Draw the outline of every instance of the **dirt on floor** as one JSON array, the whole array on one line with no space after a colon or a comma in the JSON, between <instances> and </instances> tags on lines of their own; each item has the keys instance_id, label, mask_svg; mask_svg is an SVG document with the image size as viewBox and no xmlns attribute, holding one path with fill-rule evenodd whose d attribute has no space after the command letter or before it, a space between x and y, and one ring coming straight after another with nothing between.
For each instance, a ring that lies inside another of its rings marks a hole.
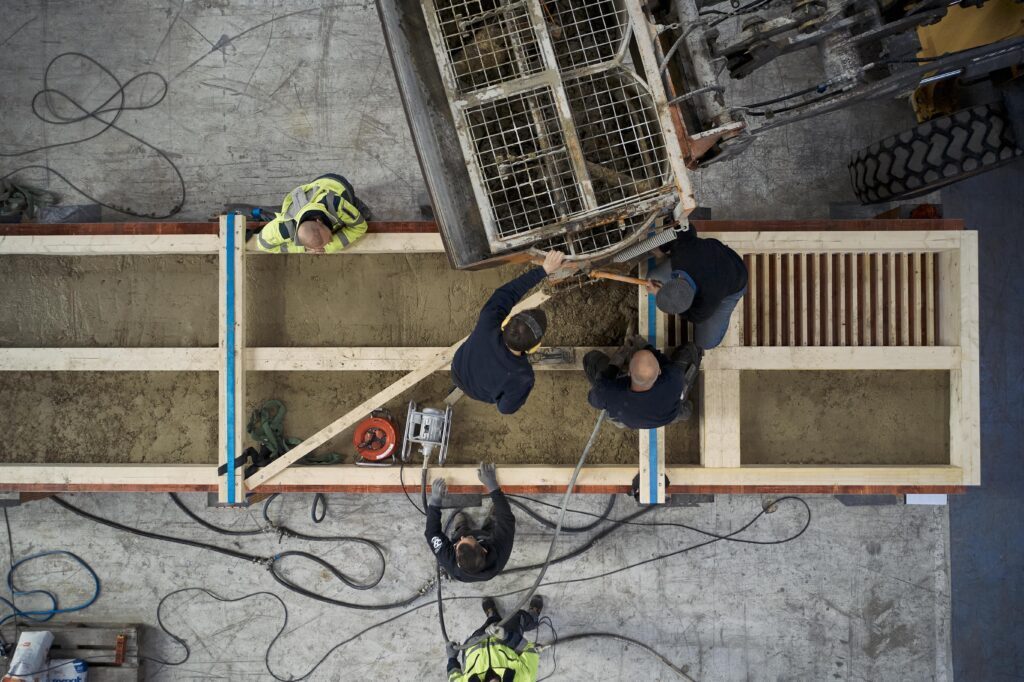
<instances>
[{"instance_id":1,"label":"dirt on floor","mask_svg":"<svg viewBox=\"0 0 1024 682\"><path fill-rule=\"evenodd\" d=\"M254 256L247 260L247 345L255 346L450 346L470 331L482 306L495 289L525 270L518 266L471 272L453 271L442 253L402 255L295 257ZM87 257L5 256L0 274L0 290L18 293L0 298L0 346L148 347L213 346L217 345L217 264L214 256L161 256L99 256ZM603 282L563 291L544 307L549 313L549 329L544 341L550 345L617 345L629 320L636 316L636 289L627 285Z\"/></svg>"},{"instance_id":2,"label":"dirt on floor","mask_svg":"<svg viewBox=\"0 0 1024 682\"><path fill-rule=\"evenodd\" d=\"M826 464L831 465L898 464L917 465L949 463L949 376L947 372L907 371L747 371L741 373L741 450L743 464Z\"/></svg>"},{"instance_id":3,"label":"dirt on floor","mask_svg":"<svg viewBox=\"0 0 1024 682\"><path fill-rule=\"evenodd\" d=\"M215 463L217 459L217 388L215 372L75 372L29 373L0 373L0 409L13 418L6 438L0 441L0 462ZM449 461L460 465L485 460L511 464L575 463L585 445L598 412L586 403L588 384L581 372L538 372L536 386L525 406L512 417L504 417L492 406L464 398L455 405ZM248 372L246 391L249 411L273 397L282 401L288 410L283 426L287 436L307 437L402 376L396 372ZM593 464L635 464L637 460L637 432L604 425L587 461ZM422 406L440 407L450 387L447 373L437 373L384 406L403 424L410 399ZM671 462L693 463L699 460L695 427L686 424L672 426L669 436ZM351 428L323 446L318 452L339 452L348 463L355 457Z\"/></svg>"}]
</instances>

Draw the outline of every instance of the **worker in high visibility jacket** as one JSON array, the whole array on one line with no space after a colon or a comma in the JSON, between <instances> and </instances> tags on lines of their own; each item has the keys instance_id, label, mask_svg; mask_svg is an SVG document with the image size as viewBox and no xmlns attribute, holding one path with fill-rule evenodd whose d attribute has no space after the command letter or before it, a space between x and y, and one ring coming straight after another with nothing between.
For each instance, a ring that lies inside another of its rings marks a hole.
<instances>
[{"instance_id":1,"label":"worker in high visibility jacket","mask_svg":"<svg viewBox=\"0 0 1024 682\"><path fill-rule=\"evenodd\" d=\"M523 637L523 631L537 629L544 598L537 594L531 599L528 611L520 610L504 627L504 636L487 634L487 628L501 621L501 616L493 599L485 598L482 604L487 620L467 641L468 646L464 651L465 666L461 666L458 659L459 646L451 641L445 646L448 658L447 669L449 682L536 682L539 664L539 655L533 643Z\"/></svg>"},{"instance_id":2,"label":"worker in high visibility jacket","mask_svg":"<svg viewBox=\"0 0 1024 682\"><path fill-rule=\"evenodd\" d=\"M262 251L276 253L333 253L341 251L362 237L367 232L366 206L356 198L351 184L340 175L328 174L296 188L284 198L281 211L256 234L256 245Z\"/></svg>"}]
</instances>

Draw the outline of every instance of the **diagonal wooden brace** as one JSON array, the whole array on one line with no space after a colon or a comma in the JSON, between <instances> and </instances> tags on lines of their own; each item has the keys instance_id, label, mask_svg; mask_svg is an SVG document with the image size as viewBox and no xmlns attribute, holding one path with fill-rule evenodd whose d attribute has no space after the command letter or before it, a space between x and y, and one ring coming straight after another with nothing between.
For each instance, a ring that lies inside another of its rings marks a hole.
<instances>
[{"instance_id":1,"label":"diagonal wooden brace","mask_svg":"<svg viewBox=\"0 0 1024 682\"><path fill-rule=\"evenodd\" d=\"M468 337L465 337L455 344L441 352L377 394L369 398L245 480L245 485L248 490L252 490L270 480L315 449L354 425L374 409L394 398L418 383L434 372L440 370L450 363L456 351ZM539 306L550 297L542 291L537 291L521 301L513 309L513 314L522 310Z\"/></svg>"}]
</instances>

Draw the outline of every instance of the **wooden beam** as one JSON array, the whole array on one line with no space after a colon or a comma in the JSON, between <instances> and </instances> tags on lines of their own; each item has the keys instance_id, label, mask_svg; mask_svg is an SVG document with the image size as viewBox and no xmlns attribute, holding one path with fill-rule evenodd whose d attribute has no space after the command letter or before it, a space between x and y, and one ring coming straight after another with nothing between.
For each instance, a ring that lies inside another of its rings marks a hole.
<instances>
[{"instance_id":1,"label":"wooden beam","mask_svg":"<svg viewBox=\"0 0 1024 682\"><path fill-rule=\"evenodd\" d=\"M950 373L950 463L964 470L963 484L980 486L980 388L978 255L977 232L965 231L960 251L940 254L939 279L940 342L944 345L957 344L961 351L961 367Z\"/></svg>"},{"instance_id":2,"label":"wooden beam","mask_svg":"<svg viewBox=\"0 0 1024 682\"><path fill-rule=\"evenodd\" d=\"M220 356L218 348L78 348L57 347L53 348L0 348L0 371L218 371Z\"/></svg>"},{"instance_id":3,"label":"wooden beam","mask_svg":"<svg viewBox=\"0 0 1024 682\"><path fill-rule=\"evenodd\" d=\"M961 367L961 354L958 346L911 347L815 347L721 347L708 351L703 360L702 366L704 370L888 370L894 371L915 370L951 370Z\"/></svg>"},{"instance_id":4,"label":"wooden beam","mask_svg":"<svg viewBox=\"0 0 1024 682\"><path fill-rule=\"evenodd\" d=\"M727 467L732 468L741 466L740 429L740 371L731 369L723 370L705 369L702 373L702 381L700 446L701 466L715 468ZM773 348L769 350L782 350L785 348Z\"/></svg>"},{"instance_id":5,"label":"wooden beam","mask_svg":"<svg viewBox=\"0 0 1024 682\"><path fill-rule=\"evenodd\" d=\"M373 410L404 392L434 372L449 364L456 351L466 339L465 337L375 395L364 401L247 479L246 486L251 490L265 483L318 447L354 425ZM549 296L542 291L537 291L517 304L511 313L541 305Z\"/></svg>"},{"instance_id":6,"label":"wooden beam","mask_svg":"<svg viewBox=\"0 0 1024 682\"><path fill-rule=\"evenodd\" d=\"M655 429L639 429L639 503L644 504L663 504L666 498L665 484L666 452L665 432L663 427ZM654 295L649 293L643 288L639 288L638 293L639 332L652 345L659 348L664 348L667 335L666 316L657 308ZM655 261L653 257L640 264L640 276L646 278L648 271L654 267Z\"/></svg>"},{"instance_id":7,"label":"wooden beam","mask_svg":"<svg viewBox=\"0 0 1024 682\"><path fill-rule=\"evenodd\" d=\"M735 468L707 468L696 466L667 467L666 472L672 483L670 490L692 486L774 486L790 488L802 486L961 486L962 472L958 467L946 465L924 466L746 466ZM130 491L214 491L217 486L217 474L211 465L118 464L11 464L0 468L0 492ZM262 488L260 492L401 492L398 467L373 468L350 465L287 468ZM573 470L573 466L500 465L502 488L509 492L563 492ZM636 474L635 466L585 466L578 481L580 492L626 492ZM474 464L431 469L430 476L444 475L452 492L481 491ZM413 491L419 486L406 471L405 487Z\"/></svg>"},{"instance_id":8,"label":"wooden beam","mask_svg":"<svg viewBox=\"0 0 1024 682\"><path fill-rule=\"evenodd\" d=\"M958 249L963 232L951 231L831 232L759 232L709 232L702 236L718 238L742 254L749 253L768 254L801 251L824 253L858 253L874 251L943 251ZM218 248L217 234L152 234L72 235L0 235L0 255L56 255L75 256L106 255L215 254ZM432 233L383 233L369 232L355 244L333 256L390 253L443 253L444 249L440 235ZM251 244L248 251L262 254Z\"/></svg>"},{"instance_id":9,"label":"wooden beam","mask_svg":"<svg viewBox=\"0 0 1024 682\"><path fill-rule=\"evenodd\" d=\"M218 499L223 504L241 504L245 499L244 470L235 466L241 462L245 431L245 300L246 282L245 217L238 215L225 215L220 218L219 289L218 402L219 406L218 435L218 464L223 473L218 475Z\"/></svg>"}]
</instances>

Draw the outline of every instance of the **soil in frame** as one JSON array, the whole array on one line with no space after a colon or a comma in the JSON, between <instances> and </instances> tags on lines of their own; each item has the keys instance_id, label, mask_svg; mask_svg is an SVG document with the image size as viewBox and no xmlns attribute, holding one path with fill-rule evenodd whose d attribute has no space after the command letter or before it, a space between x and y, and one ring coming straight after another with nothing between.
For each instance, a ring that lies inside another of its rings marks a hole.
<instances>
[{"instance_id":1,"label":"soil in frame","mask_svg":"<svg viewBox=\"0 0 1024 682\"><path fill-rule=\"evenodd\" d=\"M386 256L250 258L248 272L248 345L255 346L439 346L453 343L470 331L480 307L494 289L523 270L509 267L477 272L454 272L440 253ZM4 372L0 374L0 406L12 425L0 443L0 461L54 463L214 463L217 459L217 397L216 372ZM217 332L216 258L204 256L30 257L4 257L0 286L21 294L0 300L0 346L150 347L214 346ZM493 406L464 399L457 404L449 460L457 465L486 459L509 464L574 465L598 415L586 402L588 384L581 372L538 371L536 386L526 405L514 416L501 416ZM246 393L248 408L273 397L287 404L286 434L305 438L402 376L400 372L248 372ZM552 345L609 346L617 344L636 313L636 289L625 284L599 283L561 293L544 305L550 318L546 342ZM604 425L588 460L592 464L637 464L638 433ZM440 405L451 384L447 372L439 372L386 405L402 422L409 399L424 405ZM673 463L699 462L697 431L692 423L670 427L668 454ZM324 446L351 461L354 453L349 430Z\"/></svg>"}]
</instances>

